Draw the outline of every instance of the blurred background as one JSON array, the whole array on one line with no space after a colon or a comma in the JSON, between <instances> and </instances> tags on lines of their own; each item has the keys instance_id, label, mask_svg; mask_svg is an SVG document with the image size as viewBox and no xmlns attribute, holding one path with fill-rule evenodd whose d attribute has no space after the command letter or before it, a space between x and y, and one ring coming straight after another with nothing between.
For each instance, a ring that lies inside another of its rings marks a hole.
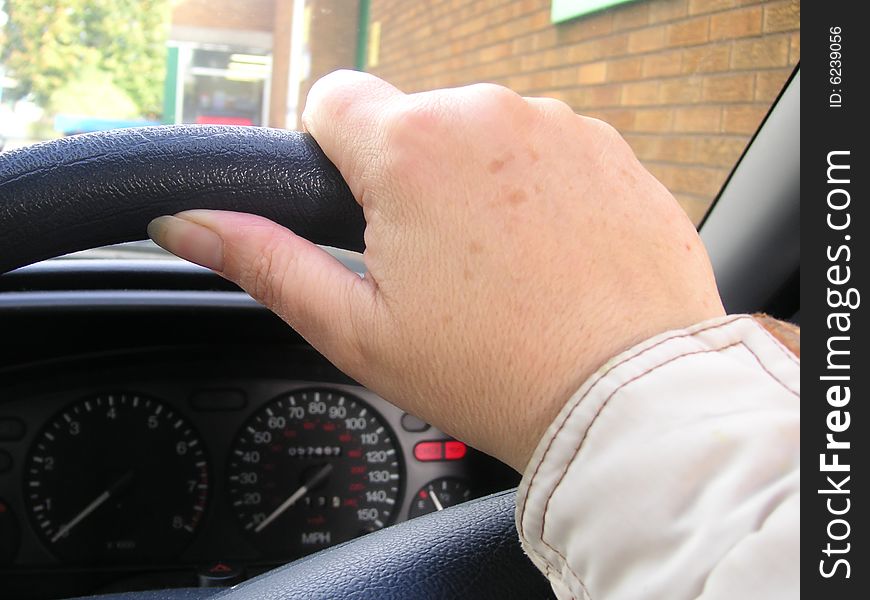
<instances>
[{"instance_id":1,"label":"blurred background","mask_svg":"<svg viewBox=\"0 0 870 600\"><path fill-rule=\"evenodd\" d=\"M487 81L503 84L524 95L549 96L564 100L577 112L606 119L623 133L646 166L673 192L696 224L701 218L798 61L800 53L800 2L794 0L47 0L0 0L0 142L8 149L63 135L148 124L200 123L297 128L307 91L315 79L339 67L369 70L408 92Z\"/></svg>"}]
</instances>

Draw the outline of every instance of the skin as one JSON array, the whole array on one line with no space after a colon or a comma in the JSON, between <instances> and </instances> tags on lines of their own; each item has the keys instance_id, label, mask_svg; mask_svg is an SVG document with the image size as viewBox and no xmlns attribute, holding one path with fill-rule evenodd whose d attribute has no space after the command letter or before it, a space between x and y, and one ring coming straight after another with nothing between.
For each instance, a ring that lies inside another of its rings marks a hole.
<instances>
[{"instance_id":1,"label":"skin","mask_svg":"<svg viewBox=\"0 0 870 600\"><path fill-rule=\"evenodd\" d=\"M724 315L709 260L693 225L669 192L640 164L625 141L606 123L574 114L566 104L551 99L522 97L503 87L486 84L407 95L372 75L340 70L319 80L310 91L302 121L346 179L366 216L365 278L356 276L318 247L270 221L246 214L199 210L157 219L148 227L150 236L168 251L218 271L274 311L344 372L405 410L522 471L543 434L569 397L610 358L651 336Z\"/></svg>"}]
</instances>

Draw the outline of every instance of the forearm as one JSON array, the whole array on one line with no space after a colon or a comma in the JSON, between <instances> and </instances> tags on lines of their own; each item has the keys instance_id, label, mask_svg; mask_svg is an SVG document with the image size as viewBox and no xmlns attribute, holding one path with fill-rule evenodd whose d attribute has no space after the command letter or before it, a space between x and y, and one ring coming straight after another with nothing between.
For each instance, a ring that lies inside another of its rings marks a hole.
<instances>
[{"instance_id":1,"label":"forearm","mask_svg":"<svg viewBox=\"0 0 870 600\"><path fill-rule=\"evenodd\" d=\"M518 528L529 556L550 578L560 597L596 598L793 597L798 596L799 504L799 359L751 316L730 316L658 336L611 360L581 387L557 417L534 454L525 473L518 502Z\"/></svg>"}]
</instances>

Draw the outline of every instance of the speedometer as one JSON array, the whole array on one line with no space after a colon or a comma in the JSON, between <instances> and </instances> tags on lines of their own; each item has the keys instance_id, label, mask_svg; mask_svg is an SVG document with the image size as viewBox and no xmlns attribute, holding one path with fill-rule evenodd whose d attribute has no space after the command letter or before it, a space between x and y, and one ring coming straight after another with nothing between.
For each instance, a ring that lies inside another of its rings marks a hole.
<instances>
[{"instance_id":1,"label":"speedometer","mask_svg":"<svg viewBox=\"0 0 870 600\"><path fill-rule=\"evenodd\" d=\"M397 511L402 477L402 466L394 435L378 413L360 399L344 392L320 388L295 391L266 404L244 424L233 445L228 468L228 485L230 501L242 527L262 552L274 557L295 558L383 527L393 520Z\"/></svg>"}]
</instances>

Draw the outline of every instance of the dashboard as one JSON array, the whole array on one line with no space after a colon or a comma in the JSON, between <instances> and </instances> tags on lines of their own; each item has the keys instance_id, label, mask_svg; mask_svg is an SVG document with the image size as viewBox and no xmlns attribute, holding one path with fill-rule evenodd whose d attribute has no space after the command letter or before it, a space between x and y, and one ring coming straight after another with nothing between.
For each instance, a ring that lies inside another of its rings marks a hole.
<instances>
[{"instance_id":1,"label":"dashboard","mask_svg":"<svg viewBox=\"0 0 870 600\"><path fill-rule=\"evenodd\" d=\"M13 291L0 289L0 323L8 335L0 353L0 576L4 581L4 597L30 599L158 588L229 585L311 553L397 523L517 484L514 471L399 409L343 375L273 315L227 290L186 290L184 302L170 292L91 290L73 295L65 289L61 307L46 300L59 291L43 290L37 304L27 302L18 283Z\"/></svg>"}]
</instances>

